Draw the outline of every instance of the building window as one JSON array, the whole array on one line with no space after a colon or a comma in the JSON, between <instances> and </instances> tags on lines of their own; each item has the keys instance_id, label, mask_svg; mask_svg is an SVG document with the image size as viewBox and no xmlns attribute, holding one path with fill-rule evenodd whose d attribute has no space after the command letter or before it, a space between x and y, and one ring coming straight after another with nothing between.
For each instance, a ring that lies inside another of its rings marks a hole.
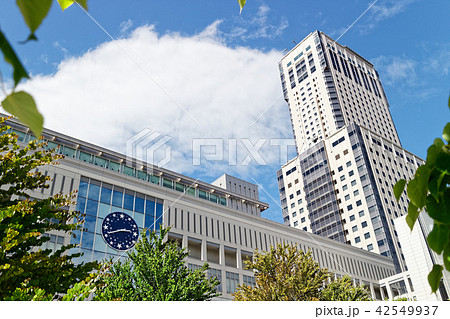
<instances>
[{"instance_id":1,"label":"building window","mask_svg":"<svg viewBox=\"0 0 450 319\"><path fill-rule=\"evenodd\" d=\"M360 211L359 214L360 217L364 216L364 211Z\"/></svg>"},{"instance_id":2,"label":"building window","mask_svg":"<svg viewBox=\"0 0 450 319\"><path fill-rule=\"evenodd\" d=\"M374 250L373 249L373 244L369 244L367 247L368 251Z\"/></svg>"},{"instance_id":3,"label":"building window","mask_svg":"<svg viewBox=\"0 0 450 319\"><path fill-rule=\"evenodd\" d=\"M354 221L355 219L355 215L351 215L350 217L350 221Z\"/></svg>"},{"instance_id":4,"label":"building window","mask_svg":"<svg viewBox=\"0 0 450 319\"><path fill-rule=\"evenodd\" d=\"M345 176L343 174L340 178L341 181L344 181L345 180Z\"/></svg>"},{"instance_id":5,"label":"building window","mask_svg":"<svg viewBox=\"0 0 450 319\"><path fill-rule=\"evenodd\" d=\"M359 229L358 228L356 225L352 227L352 231L355 232Z\"/></svg>"},{"instance_id":6,"label":"building window","mask_svg":"<svg viewBox=\"0 0 450 319\"><path fill-rule=\"evenodd\" d=\"M343 167L341 166L338 167L338 172L341 172L343 169Z\"/></svg>"},{"instance_id":7,"label":"building window","mask_svg":"<svg viewBox=\"0 0 450 319\"><path fill-rule=\"evenodd\" d=\"M351 161L348 161L346 164L347 167L350 167L351 165Z\"/></svg>"},{"instance_id":8,"label":"building window","mask_svg":"<svg viewBox=\"0 0 450 319\"><path fill-rule=\"evenodd\" d=\"M305 217L302 217L301 220L302 224L303 223L306 221Z\"/></svg>"},{"instance_id":9,"label":"building window","mask_svg":"<svg viewBox=\"0 0 450 319\"><path fill-rule=\"evenodd\" d=\"M365 220L362 224L362 228L363 228L367 227L367 223Z\"/></svg>"},{"instance_id":10,"label":"building window","mask_svg":"<svg viewBox=\"0 0 450 319\"><path fill-rule=\"evenodd\" d=\"M294 227L298 226L298 221L295 221L294 223Z\"/></svg>"},{"instance_id":11,"label":"building window","mask_svg":"<svg viewBox=\"0 0 450 319\"><path fill-rule=\"evenodd\" d=\"M218 279L219 283L216 288L216 291L221 292L222 292L222 271L219 269L209 268L208 271L208 277L211 278L215 277Z\"/></svg>"},{"instance_id":12,"label":"building window","mask_svg":"<svg viewBox=\"0 0 450 319\"><path fill-rule=\"evenodd\" d=\"M364 236L365 240L366 239L370 238L370 233L365 233Z\"/></svg>"},{"instance_id":13,"label":"building window","mask_svg":"<svg viewBox=\"0 0 450 319\"><path fill-rule=\"evenodd\" d=\"M359 243L361 240L359 236L355 238L355 243Z\"/></svg>"},{"instance_id":14,"label":"building window","mask_svg":"<svg viewBox=\"0 0 450 319\"><path fill-rule=\"evenodd\" d=\"M348 188L347 184L346 184L342 186L343 191L347 190Z\"/></svg>"},{"instance_id":15,"label":"building window","mask_svg":"<svg viewBox=\"0 0 450 319\"><path fill-rule=\"evenodd\" d=\"M243 275L243 284L244 284L251 287L255 287L256 285L256 281L254 277L252 276Z\"/></svg>"},{"instance_id":16,"label":"building window","mask_svg":"<svg viewBox=\"0 0 450 319\"><path fill-rule=\"evenodd\" d=\"M351 181L351 186L355 186L356 184L356 180L352 180L354 181Z\"/></svg>"},{"instance_id":17,"label":"building window","mask_svg":"<svg viewBox=\"0 0 450 319\"><path fill-rule=\"evenodd\" d=\"M345 195L345 199L346 201L350 200L350 195L346 194L348 195Z\"/></svg>"},{"instance_id":18,"label":"building window","mask_svg":"<svg viewBox=\"0 0 450 319\"><path fill-rule=\"evenodd\" d=\"M362 201L360 200L359 200L356 202L357 206L361 206L362 205Z\"/></svg>"},{"instance_id":19,"label":"building window","mask_svg":"<svg viewBox=\"0 0 450 319\"><path fill-rule=\"evenodd\" d=\"M352 205L348 205L347 208L348 212L349 211L353 209Z\"/></svg>"},{"instance_id":20,"label":"building window","mask_svg":"<svg viewBox=\"0 0 450 319\"><path fill-rule=\"evenodd\" d=\"M239 284L239 274L226 271L226 279L227 293L233 293L235 292L237 287Z\"/></svg>"}]
</instances>

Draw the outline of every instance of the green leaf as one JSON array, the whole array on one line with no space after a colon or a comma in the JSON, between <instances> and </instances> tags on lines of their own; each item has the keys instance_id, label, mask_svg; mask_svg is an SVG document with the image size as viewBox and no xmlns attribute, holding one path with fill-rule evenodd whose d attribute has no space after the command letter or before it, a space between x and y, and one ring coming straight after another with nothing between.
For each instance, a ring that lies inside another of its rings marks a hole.
<instances>
[{"instance_id":1,"label":"green leaf","mask_svg":"<svg viewBox=\"0 0 450 319\"><path fill-rule=\"evenodd\" d=\"M441 152L437 155L436 160L436 167L442 171L447 173L450 174L450 155L449 153Z\"/></svg>"},{"instance_id":2,"label":"green leaf","mask_svg":"<svg viewBox=\"0 0 450 319\"><path fill-rule=\"evenodd\" d=\"M445 145L443 141L441 140L443 139L437 138L436 138L433 143L435 145L440 149Z\"/></svg>"},{"instance_id":3,"label":"green leaf","mask_svg":"<svg viewBox=\"0 0 450 319\"><path fill-rule=\"evenodd\" d=\"M407 223L411 230L412 232L415 223L418 217L420 211L419 210L412 202L410 202L408 208L408 213L405 219Z\"/></svg>"},{"instance_id":4,"label":"green leaf","mask_svg":"<svg viewBox=\"0 0 450 319\"><path fill-rule=\"evenodd\" d=\"M442 277L442 273L443 269L442 265L434 265L432 270L429 274L428 277L428 281L432 290L433 293L435 293L439 287L439 284Z\"/></svg>"},{"instance_id":5,"label":"green leaf","mask_svg":"<svg viewBox=\"0 0 450 319\"><path fill-rule=\"evenodd\" d=\"M246 0L238 0L238 2L240 6L240 13L241 13L244 6L246 2Z\"/></svg>"},{"instance_id":6,"label":"green leaf","mask_svg":"<svg viewBox=\"0 0 450 319\"><path fill-rule=\"evenodd\" d=\"M33 0L16 0L17 5L19 8L25 21L31 32L31 34L28 39L32 39L35 38L34 33L38 28L41 24L44 19L47 15L50 9L52 4L52 0L41 0L37 1Z\"/></svg>"},{"instance_id":7,"label":"green leaf","mask_svg":"<svg viewBox=\"0 0 450 319\"><path fill-rule=\"evenodd\" d=\"M429 234L427 238L427 242L428 242L430 248L438 254L441 254L445 247L447 246L449 238L449 229L447 225L436 223L435 222L432 230Z\"/></svg>"},{"instance_id":8,"label":"green leaf","mask_svg":"<svg viewBox=\"0 0 450 319\"><path fill-rule=\"evenodd\" d=\"M19 91L9 95L2 101L2 105L5 110L15 116L19 118L20 121L28 126L33 132L35 136L40 137L43 126L43 116L38 112L36 104L32 96L27 93L23 91Z\"/></svg>"},{"instance_id":9,"label":"green leaf","mask_svg":"<svg viewBox=\"0 0 450 319\"><path fill-rule=\"evenodd\" d=\"M450 245L449 243L445 249L444 248L443 257L444 265L447 271L450 271Z\"/></svg>"},{"instance_id":10,"label":"green leaf","mask_svg":"<svg viewBox=\"0 0 450 319\"><path fill-rule=\"evenodd\" d=\"M57 0L59 4L63 11L72 5L76 1L72 0ZM77 0L76 2L83 7L86 10L88 10L87 5L87 0Z\"/></svg>"},{"instance_id":11,"label":"green leaf","mask_svg":"<svg viewBox=\"0 0 450 319\"><path fill-rule=\"evenodd\" d=\"M393 190L396 198L398 202L404 189L406 184L406 180L402 179L395 184Z\"/></svg>"},{"instance_id":12,"label":"green leaf","mask_svg":"<svg viewBox=\"0 0 450 319\"><path fill-rule=\"evenodd\" d=\"M442 172L438 171L440 170L434 169L431 175L428 185L429 192L438 200L439 196L439 193L442 181L446 174L446 172Z\"/></svg>"},{"instance_id":13,"label":"green leaf","mask_svg":"<svg viewBox=\"0 0 450 319\"><path fill-rule=\"evenodd\" d=\"M15 88L22 78L29 78L29 77L25 69L9 43L6 38L0 30L0 49L4 56L5 61L13 67L13 72L14 86Z\"/></svg>"},{"instance_id":14,"label":"green leaf","mask_svg":"<svg viewBox=\"0 0 450 319\"><path fill-rule=\"evenodd\" d=\"M409 181L407 188L407 194L411 201L416 207L421 208L425 206L425 202L427 193L427 189L428 181L431 171L429 167L426 164L421 166L417 169L415 174L415 178Z\"/></svg>"},{"instance_id":15,"label":"green leaf","mask_svg":"<svg viewBox=\"0 0 450 319\"><path fill-rule=\"evenodd\" d=\"M442 135L444 139L448 142L450 142L450 121L449 124L448 122L444 128L443 135Z\"/></svg>"},{"instance_id":16,"label":"green leaf","mask_svg":"<svg viewBox=\"0 0 450 319\"><path fill-rule=\"evenodd\" d=\"M426 197L426 209L430 217L436 221L447 224L450 224L450 216L449 212L450 200L446 199L445 195L441 197L439 203L432 195ZM447 190L446 193L448 193Z\"/></svg>"},{"instance_id":17,"label":"green leaf","mask_svg":"<svg viewBox=\"0 0 450 319\"><path fill-rule=\"evenodd\" d=\"M438 155L441 151L441 147L434 144L433 144L428 148L427 152L427 156L426 161L428 166L429 165L431 167L435 165L436 159Z\"/></svg>"}]
</instances>

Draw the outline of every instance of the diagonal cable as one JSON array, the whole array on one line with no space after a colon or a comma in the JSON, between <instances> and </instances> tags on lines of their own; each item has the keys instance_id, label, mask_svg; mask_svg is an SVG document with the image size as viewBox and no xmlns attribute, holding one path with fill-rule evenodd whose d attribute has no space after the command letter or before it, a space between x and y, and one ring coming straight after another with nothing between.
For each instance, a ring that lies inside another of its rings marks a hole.
<instances>
[{"instance_id":1,"label":"diagonal cable","mask_svg":"<svg viewBox=\"0 0 450 319\"><path fill-rule=\"evenodd\" d=\"M134 58L123 48L117 40L113 38L93 16L88 12L75 0L74 1L85 13L111 40L118 46L131 61L133 61L136 66L148 77L153 81L155 85L161 89L169 98L171 100L191 118L191 120L195 122L199 127L200 125L188 111L186 108L185 108L173 98L169 92L152 77Z\"/></svg>"},{"instance_id":2,"label":"diagonal cable","mask_svg":"<svg viewBox=\"0 0 450 319\"><path fill-rule=\"evenodd\" d=\"M375 0L357 19L334 41L334 44L350 29L372 8L372 6L375 5L378 0ZM281 97L283 95L280 95L272 104L272 105L265 110L253 123L251 126L252 126L258 122L262 116L270 110Z\"/></svg>"}]
</instances>

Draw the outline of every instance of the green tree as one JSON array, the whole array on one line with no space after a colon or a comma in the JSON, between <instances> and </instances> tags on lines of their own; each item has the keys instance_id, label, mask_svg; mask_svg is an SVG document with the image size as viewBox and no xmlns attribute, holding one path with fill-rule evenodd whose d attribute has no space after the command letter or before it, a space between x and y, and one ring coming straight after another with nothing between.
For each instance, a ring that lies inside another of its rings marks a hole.
<instances>
[{"instance_id":1,"label":"green tree","mask_svg":"<svg viewBox=\"0 0 450 319\"><path fill-rule=\"evenodd\" d=\"M442 134L443 139L439 138L435 139L433 144L428 148L426 162L417 168L413 179L408 182L403 179L399 180L394 187L394 193L398 201L404 192L406 184L406 194L409 198L408 213L406 217L406 221L411 230L412 230L421 211L425 210L434 221L433 229L428 235L427 240L429 247L439 255L443 256L444 265L434 265L432 271L428 274L428 279L432 292L437 292L444 268L450 272L450 123L447 123ZM447 105L450 107L450 97Z\"/></svg>"},{"instance_id":2,"label":"green tree","mask_svg":"<svg viewBox=\"0 0 450 319\"><path fill-rule=\"evenodd\" d=\"M88 277L90 272L97 267L98 263L90 263L75 265L71 260L81 255L68 253L76 245L66 245L55 251L38 248L51 239L43 233L53 230L69 233L76 229L80 229L82 223L79 213L68 209L73 197L69 196L57 195L40 200L31 199L29 195L30 191L49 187L46 183L49 179L35 169L44 165L54 165L61 156L53 156L50 151L42 150L43 145L36 140L30 141L26 147L18 146L16 135L7 133L9 126L1 125L0 130L0 300L11 299L53 298L57 294L63 294L74 284L83 280ZM1 119L0 124L4 124L5 119Z\"/></svg>"},{"instance_id":3,"label":"green tree","mask_svg":"<svg viewBox=\"0 0 450 319\"><path fill-rule=\"evenodd\" d=\"M372 299L370 294L364 286L354 286L351 279L347 274L345 276L334 281L326 285L324 289L321 291L319 300L324 301L371 301Z\"/></svg>"},{"instance_id":4,"label":"green tree","mask_svg":"<svg viewBox=\"0 0 450 319\"><path fill-rule=\"evenodd\" d=\"M234 300L241 301L302 301L325 300L335 301L342 300L371 300L370 296L366 290L362 287L356 287L352 285L351 279L347 276L330 283L329 280L331 273L326 269L321 268L318 263L314 260L310 252L305 253L293 245L279 244L275 248L271 247L270 251L266 253L256 250L254 254L253 261L246 260L246 269L251 269L255 272L256 286L252 287L245 285L239 285L237 290L234 294Z\"/></svg>"},{"instance_id":5,"label":"green tree","mask_svg":"<svg viewBox=\"0 0 450 319\"><path fill-rule=\"evenodd\" d=\"M135 249L128 252L128 259L123 262L119 261L111 266L109 273L104 276L103 286L97 295L97 299L102 300L146 301L179 300L187 301L192 300L208 300L220 295L215 289L220 282L215 278L207 279L206 272L209 268L206 262L200 269L190 270L186 267L184 260L189 253L184 249L180 249L176 243L164 240L169 230L161 227L158 234L150 230L148 238L146 232L142 232L140 240L136 244Z\"/></svg>"},{"instance_id":6,"label":"green tree","mask_svg":"<svg viewBox=\"0 0 450 319\"><path fill-rule=\"evenodd\" d=\"M271 247L270 251L267 253L256 250L254 254L253 261L247 260L245 268L255 270L256 287L252 287L245 285L239 285L237 290L234 294L235 300L271 301L296 300L317 300L320 296L320 290L325 282L330 276L329 272L325 269L321 269L312 257L310 252L305 253L294 246L278 244L275 248Z\"/></svg>"}]
</instances>

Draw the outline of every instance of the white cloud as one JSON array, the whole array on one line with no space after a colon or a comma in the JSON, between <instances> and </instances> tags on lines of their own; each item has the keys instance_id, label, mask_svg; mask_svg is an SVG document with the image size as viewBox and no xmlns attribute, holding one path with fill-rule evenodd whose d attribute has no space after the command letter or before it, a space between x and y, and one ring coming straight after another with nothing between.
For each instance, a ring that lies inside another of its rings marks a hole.
<instances>
[{"instance_id":1,"label":"white cloud","mask_svg":"<svg viewBox=\"0 0 450 319\"><path fill-rule=\"evenodd\" d=\"M122 36L128 33L128 31L132 28L133 24L133 21L129 19L129 20L122 22L119 27L120 29L120 33Z\"/></svg>"},{"instance_id":2,"label":"white cloud","mask_svg":"<svg viewBox=\"0 0 450 319\"><path fill-rule=\"evenodd\" d=\"M407 85L411 86L415 84L417 80L416 71L416 62L410 59L405 57L385 56L382 56L372 59L372 61L375 67L381 74L382 80L384 84L395 86L400 86Z\"/></svg>"},{"instance_id":3,"label":"white cloud","mask_svg":"<svg viewBox=\"0 0 450 319\"><path fill-rule=\"evenodd\" d=\"M39 108L45 116L45 127L124 153L127 139L145 128L171 136L172 159L167 168L187 174L200 172L212 177L227 172L250 176L258 170L258 174L273 174L268 180L274 180L276 171L282 163L279 157L278 147L269 145L269 138L292 137L287 105L282 98L254 125L250 126L281 94L277 64L283 54L277 51L263 52L243 47L229 48L221 40L218 28L220 21L216 21L198 35L184 36L174 33L159 35L152 26L141 26L124 38L117 40L120 47L113 42L106 42L80 56L67 58L60 63L55 74L37 76L21 86L35 97ZM240 139L249 138L255 145L259 138L267 139L261 153L268 166L261 169L251 163L250 167L227 166L228 153L225 149L224 162L203 162L201 167L192 167L192 141L196 138L222 138L227 146L229 138L237 138L238 165L249 154ZM183 109L187 110L194 120L187 116ZM125 50L134 60L129 59Z\"/></svg>"},{"instance_id":4,"label":"white cloud","mask_svg":"<svg viewBox=\"0 0 450 319\"><path fill-rule=\"evenodd\" d=\"M227 36L231 38L239 38L245 41L245 40L262 38L269 39L273 39L282 34L282 32L289 26L288 20L283 16L279 24L270 24L269 19L270 8L266 5L261 5L258 9L258 11L256 15L250 18L246 18L238 17L235 21L235 23L231 31Z\"/></svg>"},{"instance_id":5,"label":"white cloud","mask_svg":"<svg viewBox=\"0 0 450 319\"><path fill-rule=\"evenodd\" d=\"M416 0L387 0L385 1L379 1L373 6L372 11L372 15L376 22L381 21L385 19L391 18L400 13L405 11L408 5L418 1Z\"/></svg>"}]
</instances>

